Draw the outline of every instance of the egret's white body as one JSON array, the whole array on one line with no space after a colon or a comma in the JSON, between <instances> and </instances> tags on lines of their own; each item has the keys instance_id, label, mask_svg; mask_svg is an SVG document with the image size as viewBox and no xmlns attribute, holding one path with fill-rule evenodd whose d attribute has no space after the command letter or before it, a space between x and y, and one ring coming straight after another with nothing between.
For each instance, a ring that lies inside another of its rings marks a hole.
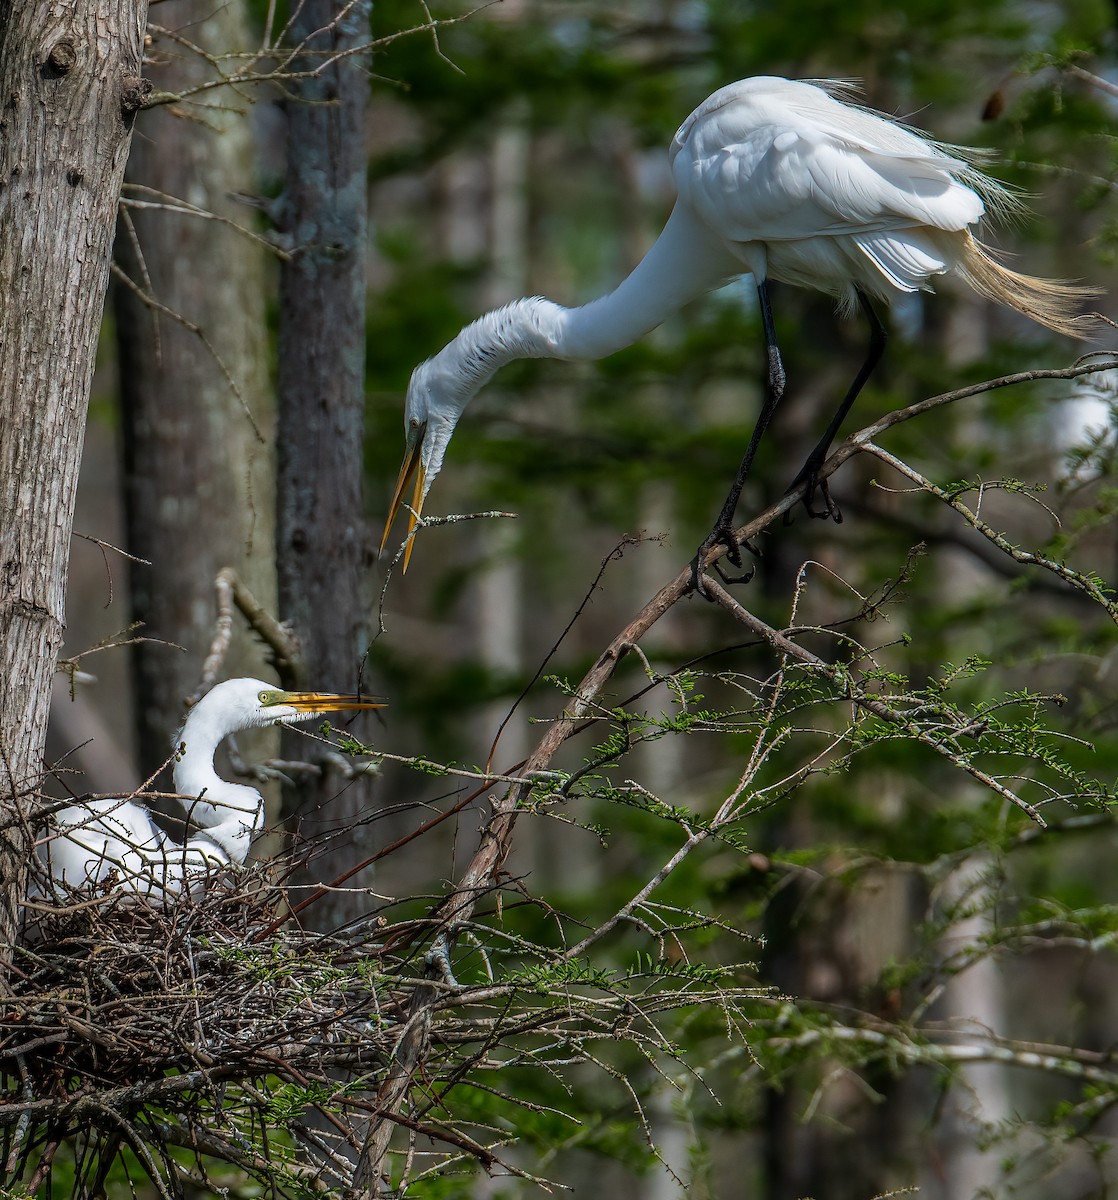
<instances>
[{"instance_id":1,"label":"egret's white body","mask_svg":"<svg viewBox=\"0 0 1118 1200\"><path fill-rule=\"evenodd\" d=\"M851 102L849 85L759 77L728 85L712 95L683 122L669 150L678 196L666 226L644 258L614 292L580 307L567 308L540 297L520 299L479 318L411 375L404 412L407 451L390 507L384 541L414 473L411 531L466 404L503 364L518 358L597 359L629 345L695 298L744 273L752 274L759 288L768 352L768 398L737 483L737 490L784 383L765 283L771 278L832 294L846 311L861 303L876 325L871 357L841 409L840 420L883 350L884 332L869 306L869 296L889 302L902 294L931 289L936 276L955 272L981 294L1011 306L1056 331L1078 334L1074 309L1085 290L1012 272L999 265L970 233L986 211L1016 206L1006 190L959 156L964 153ZM738 495L732 491L713 535L722 541ZM818 469L833 432L812 455Z\"/></svg>"},{"instance_id":2,"label":"egret's white body","mask_svg":"<svg viewBox=\"0 0 1118 1200\"><path fill-rule=\"evenodd\" d=\"M957 268L965 255L966 238L957 236L979 221L985 209L981 194L1001 200L1005 192L947 148L881 116L844 101L837 87L763 78L743 81L717 91L680 128L671 147L672 171L681 202L758 282L770 278L831 293L852 310L858 288L882 300L930 287L931 278Z\"/></svg>"},{"instance_id":3,"label":"egret's white body","mask_svg":"<svg viewBox=\"0 0 1118 1200\"><path fill-rule=\"evenodd\" d=\"M147 809L137 801L118 798L94 799L67 806L51 815L53 827L36 849L43 876L50 881L49 892L57 899L76 888L101 887L148 896L175 896L200 885L214 868L245 862L253 835L263 823L263 796L253 787L223 780L214 768L214 753L225 736L244 729L312 719L332 711L383 707L378 703L327 693L280 691L259 680L244 678L218 683L190 712L176 739L175 787L189 818L203 827L183 844L177 843L156 825ZM37 883L31 894L40 897L49 889Z\"/></svg>"},{"instance_id":4,"label":"egret's white body","mask_svg":"<svg viewBox=\"0 0 1118 1200\"><path fill-rule=\"evenodd\" d=\"M102 886L143 895L176 895L203 881L209 872L231 862L242 863L247 855L251 837L261 820L260 810L230 815L226 820L178 844L156 825L146 808L133 801L113 798L92 800L64 808L53 815L55 829L38 849L38 858L51 882L55 897L70 889ZM38 884L33 894L43 894L43 886Z\"/></svg>"}]
</instances>

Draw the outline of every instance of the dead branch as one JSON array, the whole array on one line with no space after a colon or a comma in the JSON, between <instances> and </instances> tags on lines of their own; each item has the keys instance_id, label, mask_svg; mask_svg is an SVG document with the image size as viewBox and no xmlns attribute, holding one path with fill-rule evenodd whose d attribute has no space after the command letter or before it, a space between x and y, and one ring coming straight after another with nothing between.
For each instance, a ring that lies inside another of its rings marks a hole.
<instances>
[{"instance_id":1,"label":"dead branch","mask_svg":"<svg viewBox=\"0 0 1118 1200\"><path fill-rule=\"evenodd\" d=\"M273 652L273 661L284 687L290 688L295 686L294 672L299 650L289 629L267 612L230 566L219 571L214 584L215 588L217 615L209 651L203 665L198 689L188 701L188 707L194 704L216 681L232 638L232 615L234 606L241 612L251 627Z\"/></svg>"}]
</instances>

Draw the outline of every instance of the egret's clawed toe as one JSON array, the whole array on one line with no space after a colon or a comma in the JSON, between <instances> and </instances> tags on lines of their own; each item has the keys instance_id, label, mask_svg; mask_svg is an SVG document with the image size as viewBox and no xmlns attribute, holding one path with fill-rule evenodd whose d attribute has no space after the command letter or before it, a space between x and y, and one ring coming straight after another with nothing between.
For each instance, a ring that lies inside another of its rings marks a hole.
<instances>
[{"instance_id":1,"label":"egret's clawed toe","mask_svg":"<svg viewBox=\"0 0 1118 1200\"><path fill-rule=\"evenodd\" d=\"M822 464L809 458L785 492L786 496L804 487L802 503L809 516L816 519L829 519L838 525L844 521L841 510L831 495L827 480L817 477ZM783 522L786 526L793 523L793 509L784 514ZM817 494L821 499L823 508L815 508L815 502Z\"/></svg>"},{"instance_id":2,"label":"egret's clawed toe","mask_svg":"<svg viewBox=\"0 0 1118 1200\"><path fill-rule=\"evenodd\" d=\"M743 563L741 552L743 548L756 558L760 558L760 551L749 541L739 541L732 528L725 526L716 526L699 547L691 564L691 578L690 589L705 599L712 600L703 581L704 561L708 552L716 547L724 548L726 557L732 566L742 569ZM709 564L725 584L748 583L753 577L757 567L753 567L739 575L728 575L722 568L718 559Z\"/></svg>"}]
</instances>

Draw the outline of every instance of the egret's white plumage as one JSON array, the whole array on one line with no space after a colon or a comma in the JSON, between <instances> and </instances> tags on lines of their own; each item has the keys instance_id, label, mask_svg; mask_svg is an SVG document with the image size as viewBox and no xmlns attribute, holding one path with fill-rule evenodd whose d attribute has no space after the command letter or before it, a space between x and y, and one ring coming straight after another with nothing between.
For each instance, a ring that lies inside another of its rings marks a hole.
<instances>
[{"instance_id":1,"label":"egret's white plumage","mask_svg":"<svg viewBox=\"0 0 1118 1200\"><path fill-rule=\"evenodd\" d=\"M243 862L260 817L259 810L229 815L225 821L178 844L156 826L146 808L136 802L117 798L92 800L64 808L52 816L53 829L38 849L38 858L51 884L36 883L32 895L39 896L50 890L56 897L71 889L102 886L142 895L176 895L203 881L208 872L231 862Z\"/></svg>"},{"instance_id":2,"label":"egret's white plumage","mask_svg":"<svg viewBox=\"0 0 1118 1200\"><path fill-rule=\"evenodd\" d=\"M843 309L865 308L875 327L870 357L836 416L841 420L883 350L884 332L871 310L869 297L889 301L901 294L930 289L936 276L955 272L982 295L1011 306L1054 331L1079 335L1075 309L1088 290L1012 272L998 264L970 232L985 213L1016 207L1007 191L972 165L961 148L950 147L851 101L851 86L831 81L801 82L761 76L732 84L710 95L682 124L669 151L678 198L664 230L641 262L614 292L580 307L567 308L537 296L516 301L481 317L412 374L405 405L406 452L390 507L381 549L414 475L410 535L464 406L503 364L518 358L598 359L634 342L691 300L741 274L752 273L759 287L768 353L768 396L734 488L705 547L728 539L730 519L756 444L783 389L783 373L772 327L766 281L773 279L833 294ZM831 428L804 468L811 482L834 433Z\"/></svg>"},{"instance_id":3,"label":"egret's white plumage","mask_svg":"<svg viewBox=\"0 0 1118 1200\"><path fill-rule=\"evenodd\" d=\"M817 85L755 78L719 90L690 116L671 145L672 173L681 199L759 281L769 278L828 292L853 309L857 288L888 301L891 291L909 292L928 287L931 278L957 266L956 236L984 216L984 203L976 187L1001 197L1004 193L966 163L929 139L847 102Z\"/></svg>"},{"instance_id":4,"label":"egret's white plumage","mask_svg":"<svg viewBox=\"0 0 1118 1200\"><path fill-rule=\"evenodd\" d=\"M45 881L34 884L32 895L65 895L69 889L99 886L147 896L175 896L203 882L210 871L227 864L245 862L253 835L263 822L263 798L255 788L222 780L214 768L214 753L226 735L250 728L311 719L334 711L383 707L380 703L331 693L281 691L260 680L244 678L220 682L193 707L176 738L175 788L190 818L203 828L180 845L159 828L144 805L124 798L95 799L70 805L52 814L50 830L36 848Z\"/></svg>"}]
</instances>

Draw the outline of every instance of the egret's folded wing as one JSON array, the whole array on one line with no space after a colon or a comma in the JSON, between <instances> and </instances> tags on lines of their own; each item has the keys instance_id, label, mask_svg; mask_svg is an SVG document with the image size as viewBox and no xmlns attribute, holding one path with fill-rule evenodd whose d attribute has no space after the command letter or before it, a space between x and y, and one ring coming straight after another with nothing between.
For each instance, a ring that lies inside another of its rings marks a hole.
<instances>
[{"instance_id":1,"label":"egret's folded wing","mask_svg":"<svg viewBox=\"0 0 1118 1200\"><path fill-rule=\"evenodd\" d=\"M835 140L829 135L767 125L729 146L698 157L685 151L676 156L674 169L680 193L704 221L724 237L740 241L785 241L863 233L923 224L945 230L963 230L978 220L985 209L980 195L952 175L953 160L926 154L919 157L872 151Z\"/></svg>"}]
</instances>

